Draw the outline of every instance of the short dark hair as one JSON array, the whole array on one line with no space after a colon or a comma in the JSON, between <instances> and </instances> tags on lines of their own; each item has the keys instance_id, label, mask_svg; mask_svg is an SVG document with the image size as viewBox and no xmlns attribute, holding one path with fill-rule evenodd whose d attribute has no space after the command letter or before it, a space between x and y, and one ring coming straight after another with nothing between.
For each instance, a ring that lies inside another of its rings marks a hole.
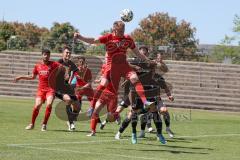
<instances>
[{"instance_id":1,"label":"short dark hair","mask_svg":"<svg viewBox=\"0 0 240 160\"><path fill-rule=\"evenodd\" d=\"M82 59L85 63L85 57L81 56L77 57L77 61L78 60Z\"/></svg>"},{"instance_id":2,"label":"short dark hair","mask_svg":"<svg viewBox=\"0 0 240 160\"><path fill-rule=\"evenodd\" d=\"M46 53L49 54L51 53L49 49L42 49L42 54Z\"/></svg>"},{"instance_id":3,"label":"short dark hair","mask_svg":"<svg viewBox=\"0 0 240 160\"><path fill-rule=\"evenodd\" d=\"M122 21L115 21L113 24L113 30L117 28L122 27L125 29L125 23Z\"/></svg>"},{"instance_id":4,"label":"short dark hair","mask_svg":"<svg viewBox=\"0 0 240 160\"><path fill-rule=\"evenodd\" d=\"M62 52L66 49L70 51L71 51L71 47L70 47L66 45L67 46L65 46L62 48Z\"/></svg>"},{"instance_id":5,"label":"short dark hair","mask_svg":"<svg viewBox=\"0 0 240 160\"><path fill-rule=\"evenodd\" d=\"M148 47L144 45L143 45L139 47L139 50L144 49L146 49L147 53L148 51Z\"/></svg>"}]
</instances>

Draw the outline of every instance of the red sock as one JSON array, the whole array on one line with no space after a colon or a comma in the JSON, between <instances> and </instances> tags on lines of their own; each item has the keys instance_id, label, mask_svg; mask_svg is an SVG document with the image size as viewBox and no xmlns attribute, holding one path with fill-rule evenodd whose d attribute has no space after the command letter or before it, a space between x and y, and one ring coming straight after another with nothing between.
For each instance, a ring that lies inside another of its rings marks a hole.
<instances>
[{"instance_id":1,"label":"red sock","mask_svg":"<svg viewBox=\"0 0 240 160\"><path fill-rule=\"evenodd\" d=\"M92 118L91 121L91 130L94 132L96 132L96 128L98 121L97 119Z\"/></svg>"},{"instance_id":2,"label":"red sock","mask_svg":"<svg viewBox=\"0 0 240 160\"><path fill-rule=\"evenodd\" d=\"M35 121L39 113L39 109L36 107L34 107L32 113L32 122L31 122L34 126L35 122Z\"/></svg>"},{"instance_id":3,"label":"red sock","mask_svg":"<svg viewBox=\"0 0 240 160\"><path fill-rule=\"evenodd\" d=\"M47 105L49 106L46 106L45 116L44 119L43 124L45 124L46 125L51 114L52 107L50 106L52 105Z\"/></svg>"},{"instance_id":4,"label":"red sock","mask_svg":"<svg viewBox=\"0 0 240 160\"><path fill-rule=\"evenodd\" d=\"M135 83L135 89L142 101L144 104L147 100L144 92L144 89L141 83L141 81L140 83L139 81Z\"/></svg>"},{"instance_id":5,"label":"red sock","mask_svg":"<svg viewBox=\"0 0 240 160\"><path fill-rule=\"evenodd\" d=\"M94 109L95 107L95 105L100 96L101 96L102 92L105 88L105 86L99 85L96 90L94 94L93 99L91 102L91 105Z\"/></svg>"},{"instance_id":6,"label":"red sock","mask_svg":"<svg viewBox=\"0 0 240 160\"><path fill-rule=\"evenodd\" d=\"M96 132L96 127L99 120L99 116L95 113L93 113L91 120L91 130L94 132Z\"/></svg>"}]
</instances>

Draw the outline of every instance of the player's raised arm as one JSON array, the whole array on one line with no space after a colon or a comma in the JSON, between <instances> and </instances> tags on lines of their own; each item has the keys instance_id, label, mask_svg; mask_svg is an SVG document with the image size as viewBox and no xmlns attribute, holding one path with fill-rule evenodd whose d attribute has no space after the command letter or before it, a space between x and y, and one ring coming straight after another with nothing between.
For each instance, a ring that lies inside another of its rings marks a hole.
<instances>
[{"instance_id":1,"label":"player's raised arm","mask_svg":"<svg viewBox=\"0 0 240 160\"><path fill-rule=\"evenodd\" d=\"M36 75L34 74L27 76L18 76L14 78L14 81L15 83L19 81L20 80L34 80L36 77Z\"/></svg>"},{"instance_id":2,"label":"player's raised arm","mask_svg":"<svg viewBox=\"0 0 240 160\"><path fill-rule=\"evenodd\" d=\"M78 39L87 43L91 44L95 44L99 43L99 40L95 39L96 38L86 37L82 36L79 32L75 32L74 35L74 39Z\"/></svg>"}]
</instances>

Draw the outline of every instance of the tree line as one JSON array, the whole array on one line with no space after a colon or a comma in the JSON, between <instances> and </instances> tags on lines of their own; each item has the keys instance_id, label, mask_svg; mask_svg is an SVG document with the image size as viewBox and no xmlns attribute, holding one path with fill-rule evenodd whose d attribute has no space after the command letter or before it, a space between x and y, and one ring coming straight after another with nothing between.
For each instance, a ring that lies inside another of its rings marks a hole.
<instances>
[{"instance_id":1,"label":"tree line","mask_svg":"<svg viewBox=\"0 0 240 160\"><path fill-rule=\"evenodd\" d=\"M49 29L45 27L40 27L32 23L10 22L2 21L0 24L0 51L8 49L9 50L38 51L43 48L47 48L54 52L59 52L64 44L72 47L72 51L77 54L84 54L105 55L105 49L103 45L93 46L89 46L78 41L73 41L73 33L78 30L72 25L69 22L63 23L54 22L51 28ZM139 22L139 26L130 33L138 45L148 45L153 54L159 51L164 51L169 57L171 54L171 59L181 60L188 59L192 60L200 57L196 53L199 41L195 35L197 30L193 25L185 20L178 21L176 17L172 17L167 13L157 12L148 15ZM234 63L238 63L240 58L239 53L239 47L231 47L230 44L234 41L238 40L239 37L235 36L234 37L226 36L219 45L215 47L211 55L206 61L211 61L214 59L222 61L226 57L231 57ZM234 19L234 26L233 30L238 36L240 31L240 18L236 15ZM104 34L111 32L111 28L103 31L99 34Z\"/></svg>"}]
</instances>

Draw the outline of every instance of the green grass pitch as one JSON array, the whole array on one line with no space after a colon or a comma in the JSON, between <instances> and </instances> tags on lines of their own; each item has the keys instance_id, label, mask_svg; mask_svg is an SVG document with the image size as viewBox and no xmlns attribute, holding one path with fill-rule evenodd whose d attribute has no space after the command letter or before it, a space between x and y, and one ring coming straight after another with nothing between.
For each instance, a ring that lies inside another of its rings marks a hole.
<instances>
[{"instance_id":1,"label":"green grass pitch","mask_svg":"<svg viewBox=\"0 0 240 160\"><path fill-rule=\"evenodd\" d=\"M54 113L54 108L48 124L48 131L44 132L40 131L43 114L45 110L45 105L41 110L36 122L35 129L30 131L24 129L30 120L34 100L7 98L0 98L0 160L41 160L46 159L55 160L210 160L214 159L221 160L240 160L240 113L207 111L192 110L191 115L189 109L170 109L172 123L171 128L176 134L174 139L170 139L165 132L165 126L163 123L164 135L167 139L167 145L162 145L156 139L155 134L146 133L146 139L139 139L136 145L131 144L130 138L131 132L131 127L129 126L120 141L115 140L114 136L119 127L114 123L108 124L104 130L98 130L97 137L85 137L89 130L89 121L78 122L76 132L67 132L66 122L58 119ZM138 124L138 131L141 129ZM126 113L122 113L123 118Z\"/></svg>"}]
</instances>

